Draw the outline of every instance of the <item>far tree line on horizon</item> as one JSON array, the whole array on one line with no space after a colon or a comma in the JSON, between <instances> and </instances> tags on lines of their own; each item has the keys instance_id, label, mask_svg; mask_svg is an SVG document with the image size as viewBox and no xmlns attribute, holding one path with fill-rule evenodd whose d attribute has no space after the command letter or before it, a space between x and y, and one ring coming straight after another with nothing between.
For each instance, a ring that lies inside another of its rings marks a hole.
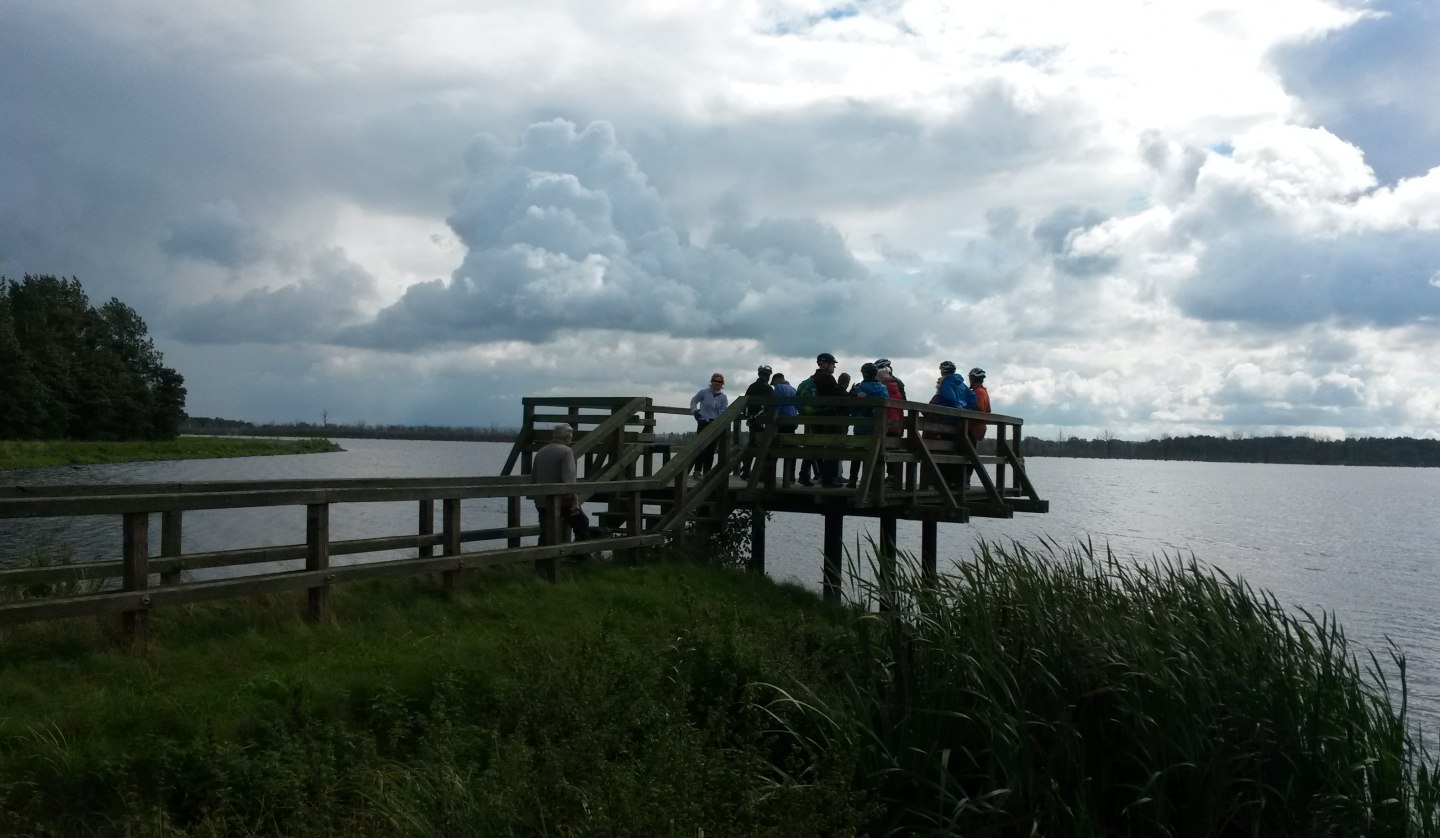
<instances>
[{"instance_id":1,"label":"far tree line on horizon","mask_svg":"<svg viewBox=\"0 0 1440 838\"><path fill-rule=\"evenodd\" d=\"M1353 438L1329 440L1303 436L1234 437L1226 438L1204 435L1128 441L1110 435L1088 440L1077 437L1050 440L1026 436L1021 447L1025 456L1073 458L1163 460L1321 465L1440 467L1440 440L1402 438ZM181 427L183 433L300 437L356 438L462 441L513 443L520 432L518 428L423 425L391 425L294 422L257 424L248 421L211 417L188 417ZM683 445L695 432L655 434L658 442ZM994 454L993 440L983 440L978 448L982 454Z\"/></svg>"},{"instance_id":2,"label":"far tree line on horizon","mask_svg":"<svg viewBox=\"0 0 1440 838\"><path fill-rule=\"evenodd\" d=\"M140 315L116 297L97 308L92 306L78 279L26 274L19 282L0 276L0 388L0 439L128 440L173 438L185 417L186 390L183 376L165 365Z\"/></svg>"}]
</instances>

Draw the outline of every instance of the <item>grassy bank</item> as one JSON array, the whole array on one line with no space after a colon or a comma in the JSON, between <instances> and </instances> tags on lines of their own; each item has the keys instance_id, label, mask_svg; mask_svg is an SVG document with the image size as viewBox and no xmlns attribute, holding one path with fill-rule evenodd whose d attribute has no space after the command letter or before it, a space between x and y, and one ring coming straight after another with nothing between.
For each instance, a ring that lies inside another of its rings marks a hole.
<instances>
[{"instance_id":1,"label":"grassy bank","mask_svg":"<svg viewBox=\"0 0 1440 838\"><path fill-rule=\"evenodd\" d=\"M269 439L197 436L161 441L104 442L100 441L0 441L0 470L38 467L169 460L258 456L330 452L342 449L327 439Z\"/></svg>"},{"instance_id":2,"label":"grassy bank","mask_svg":"<svg viewBox=\"0 0 1440 838\"><path fill-rule=\"evenodd\" d=\"M1360 668L1334 624L1296 619L1268 597L1189 564L1161 564L1135 569L1054 545L1046 553L989 547L959 573L930 588L903 562L881 611L828 606L809 593L738 572L685 564L575 566L568 581L552 587L518 571L479 576L449 601L427 579L336 588L334 622L304 626L293 597L156 612L154 641L141 651L115 650L95 623L24 626L0 631L0 821L16 832L167 834L563 834L1388 835L1435 835L1437 798L1434 764L1405 734L1402 677L1383 685Z\"/></svg>"}]
</instances>

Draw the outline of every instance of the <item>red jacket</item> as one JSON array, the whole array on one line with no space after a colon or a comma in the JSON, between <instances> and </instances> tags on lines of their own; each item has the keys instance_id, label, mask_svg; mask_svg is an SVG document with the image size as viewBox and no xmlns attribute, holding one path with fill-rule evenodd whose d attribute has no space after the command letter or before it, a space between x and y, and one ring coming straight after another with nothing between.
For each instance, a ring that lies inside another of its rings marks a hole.
<instances>
[{"instance_id":1,"label":"red jacket","mask_svg":"<svg viewBox=\"0 0 1440 838\"><path fill-rule=\"evenodd\" d=\"M972 388L977 400L976 410L987 413L991 412L991 407L987 389L982 383ZM985 437L988 423L981 420L971 420L969 425L968 434L973 441Z\"/></svg>"}]
</instances>

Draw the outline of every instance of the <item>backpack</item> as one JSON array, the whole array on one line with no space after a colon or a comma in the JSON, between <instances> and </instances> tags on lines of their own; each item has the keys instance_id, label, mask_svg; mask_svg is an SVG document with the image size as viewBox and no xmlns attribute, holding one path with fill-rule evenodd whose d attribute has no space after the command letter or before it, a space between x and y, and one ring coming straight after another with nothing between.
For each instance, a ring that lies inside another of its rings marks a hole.
<instances>
[{"instance_id":1,"label":"backpack","mask_svg":"<svg viewBox=\"0 0 1440 838\"><path fill-rule=\"evenodd\" d=\"M796 390L796 398L816 397L817 393L816 386L813 376L801 381ZM812 415L816 413L817 409L814 405L804 405L799 408L801 413L807 415Z\"/></svg>"}]
</instances>

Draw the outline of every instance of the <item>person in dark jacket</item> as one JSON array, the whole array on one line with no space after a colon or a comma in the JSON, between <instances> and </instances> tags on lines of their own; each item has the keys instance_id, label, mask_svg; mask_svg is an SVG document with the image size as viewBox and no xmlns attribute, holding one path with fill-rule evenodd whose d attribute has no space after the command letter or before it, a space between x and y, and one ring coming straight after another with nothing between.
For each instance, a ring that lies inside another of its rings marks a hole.
<instances>
[{"instance_id":1,"label":"person in dark jacket","mask_svg":"<svg viewBox=\"0 0 1440 838\"><path fill-rule=\"evenodd\" d=\"M827 352L817 355L817 369L813 377L817 397L838 397L846 394L833 374L838 362L832 354ZM817 461L817 472L822 487L837 488L843 485L839 478L840 461L833 459ZM824 407L817 410L817 415L826 416L841 415L839 407ZM835 426L822 426L814 432L825 434L843 433L843 429Z\"/></svg>"},{"instance_id":2,"label":"person in dark jacket","mask_svg":"<svg viewBox=\"0 0 1440 838\"><path fill-rule=\"evenodd\" d=\"M748 445L752 452L747 454L741 463L739 472L741 479L749 479L754 455L753 451L757 447L764 432L775 413L775 405L753 404L746 404L745 417L748 430ZM768 397L774 395L774 389L770 383L773 368L763 364L758 367L756 380L750 384L745 393L746 397Z\"/></svg>"}]
</instances>

